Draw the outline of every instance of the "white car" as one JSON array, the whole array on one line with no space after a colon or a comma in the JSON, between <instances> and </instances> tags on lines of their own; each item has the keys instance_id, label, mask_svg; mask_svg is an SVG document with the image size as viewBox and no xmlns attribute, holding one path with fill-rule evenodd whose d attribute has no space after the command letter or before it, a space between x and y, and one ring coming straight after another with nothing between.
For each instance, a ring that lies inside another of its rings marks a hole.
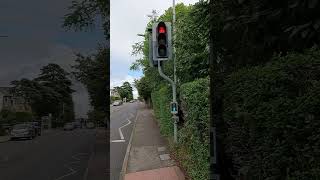
<instances>
[{"instance_id":1,"label":"white car","mask_svg":"<svg viewBox=\"0 0 320 180\"><path fill-rule=\"evenodd\" d=\"M119 106L123 103L120 101L115 101L113 104L113 106Z\"/></svg>"}]
</instances>

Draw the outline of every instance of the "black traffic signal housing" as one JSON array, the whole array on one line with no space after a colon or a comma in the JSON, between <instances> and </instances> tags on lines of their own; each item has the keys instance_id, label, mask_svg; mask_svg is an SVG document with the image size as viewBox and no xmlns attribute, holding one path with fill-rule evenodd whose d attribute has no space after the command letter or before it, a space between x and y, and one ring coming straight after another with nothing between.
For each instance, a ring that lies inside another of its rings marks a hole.
<instances>
[{"instance_id":1,"label":"black traffic signal housing","mask_svg":"<svg viewBox=\"0 0 320 180\"><path fill-rule=\"evenodd\" d=\"M152 37L153 47L152 45L153 51L153 61L162 61L171 59L172 55L172 47L171 43L172 39L171 32L171 23L167 22L159 22L153 24L152 33Z\"/></svg>"}]
</instances>

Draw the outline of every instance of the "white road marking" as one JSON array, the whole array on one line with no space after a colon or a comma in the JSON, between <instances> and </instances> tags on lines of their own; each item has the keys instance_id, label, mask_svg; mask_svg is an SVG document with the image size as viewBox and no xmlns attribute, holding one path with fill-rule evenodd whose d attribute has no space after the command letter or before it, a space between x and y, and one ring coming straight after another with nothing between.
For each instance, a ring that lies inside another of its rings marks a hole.
<instances>
[{"instance_id":1,"label":"white road marking","mask_svg":"<svg viewBox=\"0 0 320 180\"><path fill-rule=\"evenodd\" d=\"M78 160L76 161L70 162L64 165L64 167L65 167L71 172L55 179L56 180L60 180L66 177L74 174L78 172L77 171L68 165L80 163L80 159L78 158L77 157L81 155L83 156L84 155L89 155L86 153L79 153L77 154L72 156L72 159Z\"/></svg>"},{"instance_id":2,"label":"white road marking","mask_svg":"<svg viewBox=\"0 0 320 180\"><path fill-rule=\"evenodd\" d=\"M129 125L130 123L131 125L131 122L127 117L126 121L127 119L128 123L122 126L118 129L120 135L120 139L122 140L113 140L110 142L125 142L124 136L121 129L124 127Z\"/></svg>"},{"instance_id":3,"label":"white road marking","mask_svg":"<svg viewBox=\"0 0 320 180\"><path fill-rule=\"evenodd\" d=\"M110 142L125 142L125 140L113 140Z\"/></svg>"}]
</instances>

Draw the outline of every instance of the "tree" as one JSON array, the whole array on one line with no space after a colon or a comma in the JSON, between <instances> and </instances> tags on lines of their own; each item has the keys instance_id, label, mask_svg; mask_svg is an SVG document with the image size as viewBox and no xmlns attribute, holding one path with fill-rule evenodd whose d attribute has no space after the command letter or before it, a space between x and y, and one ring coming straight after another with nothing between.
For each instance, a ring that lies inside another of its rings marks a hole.
<instances>
[{"instance_id":1,"label":"tree","mask_svg":"<svg viewBox=\"0 0 320 180\"><path fill-rule=\"evenodd\" d=\"M97 53L86 57L80 54L77 54L76 65L73 66L74 71L73 72L77 80L84 84L88 91L90 100L90 104L93 106L94 110L100 114L104 114L106 118L110 116L108 116L109 110L109 94L107 93L109 90L108 86L109 78L108 73L107 75L109 65L106 60L109 56L109 50L104 47L100 46ZM99 121L104 120L104 118L96 119L94 120ZM90 117L96 117L95 115Z\"/></svg>"},{"instance_id":2,"label":"tree","mask_svg":"<svg viewBox=\"0 0 320 180\"><path fill-rule=\"evenodd\" d=\"M118 86L113 88L119 93L119 94L121 98L122 99L126 98L127 101L129 101L133 99L133 90L130 83L129 82L125 82L121 85L123 86L118 87Z\"/></svg>"},{"instance_id":3,"label":"tree","mask_svg":"<svg viewBox=\"0 0 320 180\"><path fill-rule=\"evenodd\" d=\"M26 79L16 80L11 83L14 87L13 86L12 92L17 96L23 97L31 105L32 111L37 118L41 118L43 116L47 116L48 114L52 114L54 119L59 120L53 123L58 126L66 122L74 120L74 106L72 98L72 94L74 91L71 87L72 84L70 79L68 77L69 73L68 73L62 68L56 64L49 64L41 68L41 72L38 77L33 80Z\"/></svg>"},{"instance_id":4,"label":"tree","mask_svg":"<svg viewBox=\"0 0 320 180\"><path fill-rule=\"evenodd\" d=\"M108 45L110 36L110 31L109 24L110 26L109 15L110 14L109 7L109 0L83 0L79 2L74 0L69 8L71 13L65 15L64 20L63 27L69 30L73 29L77 31L81 31L93 26L95 22L97 24L102 20L102 26L106 40L98 48L98 52L95 56L96 58L96 62L89 57L85 57L79 53L77 56L78 63L75 67L77 74L78 79L86 85L88 89L89 94L91 101L91 105L96 109L92 112L89 112L91 117L97 121L103 120L108 121L109 115L110 117L109 106L110 94L108 93L110 90L109 86L110 82L109 76L110 72L110 50ZM94 71L98 69L98 76L92 75L97 72ZM97 79L89 81L88 77ZM96 118L101 116L102 113L105 118ZM95 113L100 115L91 115Z\"/></svg>"},{"instance_id":5,"label":"tree","mask_svg":"<svg viewBox=\"0 0 320 180\"><path fill-rule=\"evenodd\" d=\"M71 89L72 83L68 76L71 75L58 65L50 63L46 66L42 67L40 71L41 71L39 75L35 80L44 86L44 89L47 89L48 91L52 90L56 93L58 94L59 98L58 104L60 111L59 109L60 114L59 115L64 123L65 122L66 122L74 120L74 105L72 97L73 89Z\"/></svg>"},{"instance_id":6,"label":"tree","mask_svg":"<svg viewBox=\"0 0 320 180\"><path fill-rule=\"evenodd\" d=\"M135 80L134 84L138 91L140 97L141 97L146 101L144 102L148 102L151 96L151 89L148 82L147 81L146 77L145 76L143 77L139 80Z\"/></svg>"},{"instance_id":7,"label":"tree","mask_svg":"<svg viewBox=\"0 0 320 180\"><path fill-rule=\"evenodd\" d=\"M63 27L64 27L68 29L74 29L78 31L81 31L90 27L96 23L100 21L97 19L101 18L102 24L104 31L105 36L108 40L110 34L109 27L110 22L109 21L109 16L110 12L109 7L110 3L109 0L89 0L75 1L76 0L72 1L72 5L67 8L72 12L70 13L69 13L64 16L64 20Z\"/></svg>"}]
</instances>

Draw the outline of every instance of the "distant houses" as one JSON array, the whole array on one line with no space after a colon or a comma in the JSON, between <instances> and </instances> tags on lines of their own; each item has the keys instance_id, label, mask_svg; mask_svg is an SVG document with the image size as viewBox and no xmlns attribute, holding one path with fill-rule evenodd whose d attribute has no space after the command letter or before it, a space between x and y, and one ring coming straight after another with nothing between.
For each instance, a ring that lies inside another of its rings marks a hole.
<instances>
[{"instance_id":1,"label":"distant houses","mask_svg":"<svg viewBox=\"0 0 320 180\"><path fill-rule=\"evenodd\" d=\"M114 97L119 97L120 99L120 96L117 90L115 89L111 89L111 96Z\"/></svg>"},{"instance_id":2,"label":"distant houses","mask_svg":"<svg viewBox=\"0 0 320 180\"><path fill-rule=\"evenodd\" d=\"M16 96L11 92L12 87L0 87L0 111L5 110L9 110L15 112L33 112L29 103L26 99L22 97Z\"/></svg>"}]
</instances>

